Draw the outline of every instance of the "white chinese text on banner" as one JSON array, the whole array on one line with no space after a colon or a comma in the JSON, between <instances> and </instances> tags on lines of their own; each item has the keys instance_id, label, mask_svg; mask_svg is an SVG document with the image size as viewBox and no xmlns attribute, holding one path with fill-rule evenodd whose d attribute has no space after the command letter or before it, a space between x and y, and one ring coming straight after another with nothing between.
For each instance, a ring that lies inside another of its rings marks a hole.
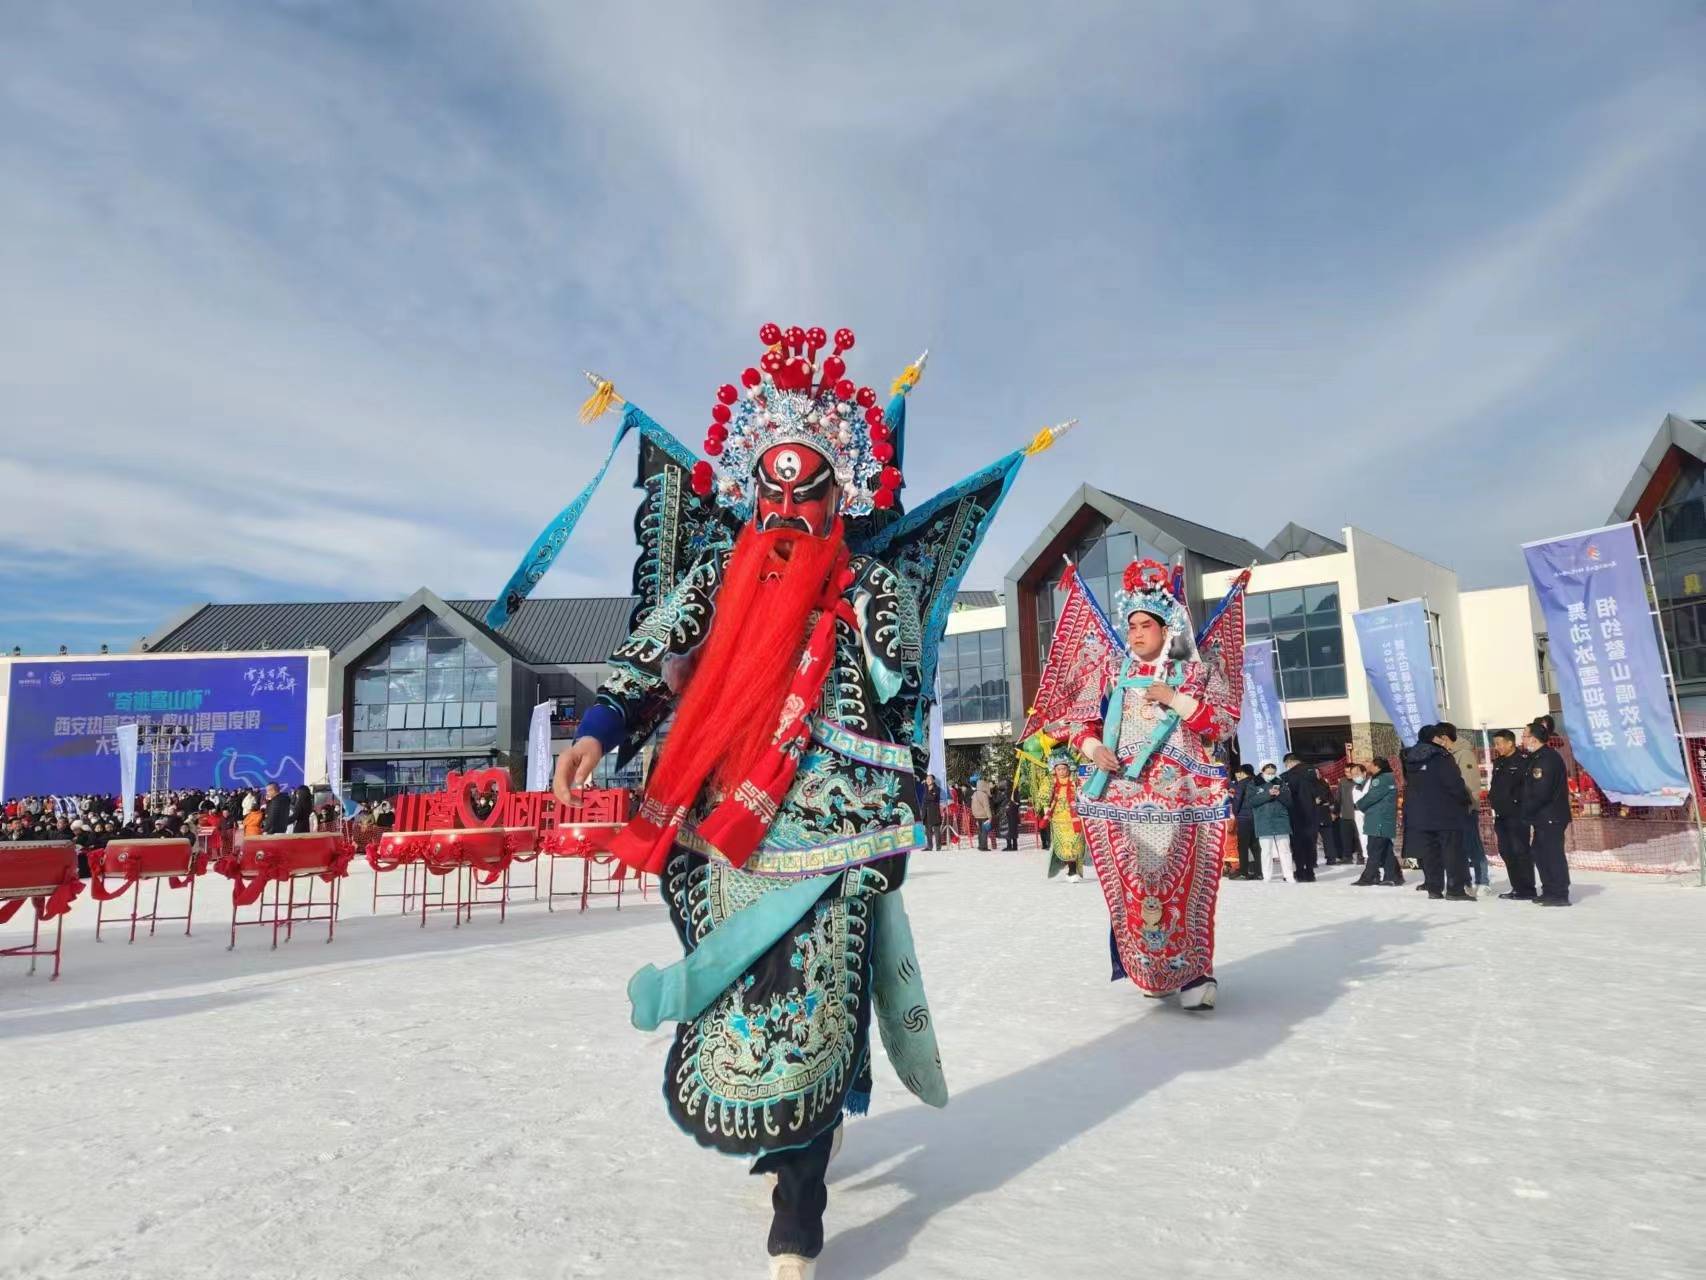
<instances>
[{"instance_id":1,"label":"white chinese text on banner","mask_svg":"<svg viewBox=\"0 0 1706 1280\"><path fill-rule=\"evenodd\" d=\"M1684 804L1690 792L1655 626L1648 607L1647 587L1633 524L1624 524L1525 545L1524 554L1546 623L1566 729L1575 758L1610 800L1629 805L1672 806Z\"/></svg>"},{"instance_id":2,"label":"white chinese text on banner","mask_svg":"<svg viewBox=\"0 0 1706 1280\"><path fill-rule=\"evenodd\" d=\"M1352 613L1366 676L1405 745L1416 743L1422 726L1437 723L1440 717L1435 684L1427 614L1423 601L1416 599Z\"/></svg>"}]
</instances>

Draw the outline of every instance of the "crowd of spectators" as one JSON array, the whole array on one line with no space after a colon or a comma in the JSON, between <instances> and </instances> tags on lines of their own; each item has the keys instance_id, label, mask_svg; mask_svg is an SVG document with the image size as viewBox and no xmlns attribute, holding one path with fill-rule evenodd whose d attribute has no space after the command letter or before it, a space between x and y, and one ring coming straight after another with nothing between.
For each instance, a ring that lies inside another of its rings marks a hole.
<instances>
[{"instance_id":1,"label":"crowd of spectators","mask_svg":"<svg viewBox=\"0 0 1706 1280\"><path fill-rule=\"evenodd\" d=\"M299 833L338 828L344 822L381 829L390 825L393 816L388 802L361 806L347 820L342 805L328 789L314 790L304 785L289 790L270 783L265 789L180 790L161 797L137 796L133 814L124 816L121 797L107 795L35 796L8 800L0 809L0 853L6 843L68 839L78 846L82 873L87 876L87 853L120 839L155 838L194 838L198 827L216 827L249 835Z\"/></svg>"}]
</instances>

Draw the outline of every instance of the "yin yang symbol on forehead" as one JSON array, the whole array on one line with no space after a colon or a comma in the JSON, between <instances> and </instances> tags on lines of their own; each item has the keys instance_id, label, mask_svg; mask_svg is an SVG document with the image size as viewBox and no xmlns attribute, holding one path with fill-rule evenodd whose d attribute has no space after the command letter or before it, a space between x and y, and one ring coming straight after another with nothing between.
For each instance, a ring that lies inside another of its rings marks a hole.
<instances>
[{"instance_id":1,"label":"yin yang symbol on forehead","mask_svg":"<svg viewBox=\"0 0 1706 1280\"><path fill-rule=\"evenodd\" d=\"M796 451L790 449L782 451L774 460L773 469L776 478L785 482L791 482L798 479L803 469L802 459Z\"/></svg>"}]
</instances>

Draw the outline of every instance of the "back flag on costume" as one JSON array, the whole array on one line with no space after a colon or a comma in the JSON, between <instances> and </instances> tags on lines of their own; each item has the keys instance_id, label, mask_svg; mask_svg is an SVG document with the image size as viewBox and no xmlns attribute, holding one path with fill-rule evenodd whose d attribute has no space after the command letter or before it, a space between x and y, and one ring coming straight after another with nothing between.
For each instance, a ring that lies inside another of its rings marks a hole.
<instances>
[{"instance_id":1,"label":"back flag on costume","mask_svg":"<svg viewBox=\"0 0 1706 1280\"><path fill-rule=\"evenodd\" d=\"M1243 763L1258 771L1267 763L1278 764L1289 749L1289 738L1276 683L1276 659L1272 639L1246 640L1243 655L1244 689L1238 731L1239 752Z\"/></svg>"},{"instance_id":2,"label":"back flag on costume","mask_svg":"<svg viewBox=\"0 0 1706 1280\"><path fill-rule=\"evenodd\" d=\"M1566 728L1574 755L1610 800L1627 805L1681 806L1690 794L1655 626L1648 604L1647 582L1633 524L1627 523L1524 545L1525 558L1546 622Z\"/></svg>"},{"instance_id":3,"label":"back flag on costume","mask_svg":"<svg viewBox=\"0 0 1706 1280\"><path fill-rule=\"evenodd\" d=\"M1416 743L1422 727L1436 723L1440 717L1434 678L1427 613L1422 600L1415 599L1352 613L1360 647L1364 672L1405 745Z\"/></svg>"}]
</instances>

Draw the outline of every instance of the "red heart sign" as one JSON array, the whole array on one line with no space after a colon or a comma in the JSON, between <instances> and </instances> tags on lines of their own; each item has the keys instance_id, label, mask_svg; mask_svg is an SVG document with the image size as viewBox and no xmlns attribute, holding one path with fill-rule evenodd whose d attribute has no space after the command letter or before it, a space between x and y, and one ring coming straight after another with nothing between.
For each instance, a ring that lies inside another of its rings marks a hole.
<instances>
[{"instance_id":1,"label":"red heart sign","mask_svg":"<svg viewBox=\"0 0 1706 1280\"><path fill-rule=\"evenodd\" d=\"M474 771L449 773L447 780L447 789L456 800L458 817L462 826L469 828L501 826L510 789L510 778L507 770L493 767ZM482 818L475 809L475 796L490 792L494 801L488 811Z\"/></svg>"}]
</instances>

